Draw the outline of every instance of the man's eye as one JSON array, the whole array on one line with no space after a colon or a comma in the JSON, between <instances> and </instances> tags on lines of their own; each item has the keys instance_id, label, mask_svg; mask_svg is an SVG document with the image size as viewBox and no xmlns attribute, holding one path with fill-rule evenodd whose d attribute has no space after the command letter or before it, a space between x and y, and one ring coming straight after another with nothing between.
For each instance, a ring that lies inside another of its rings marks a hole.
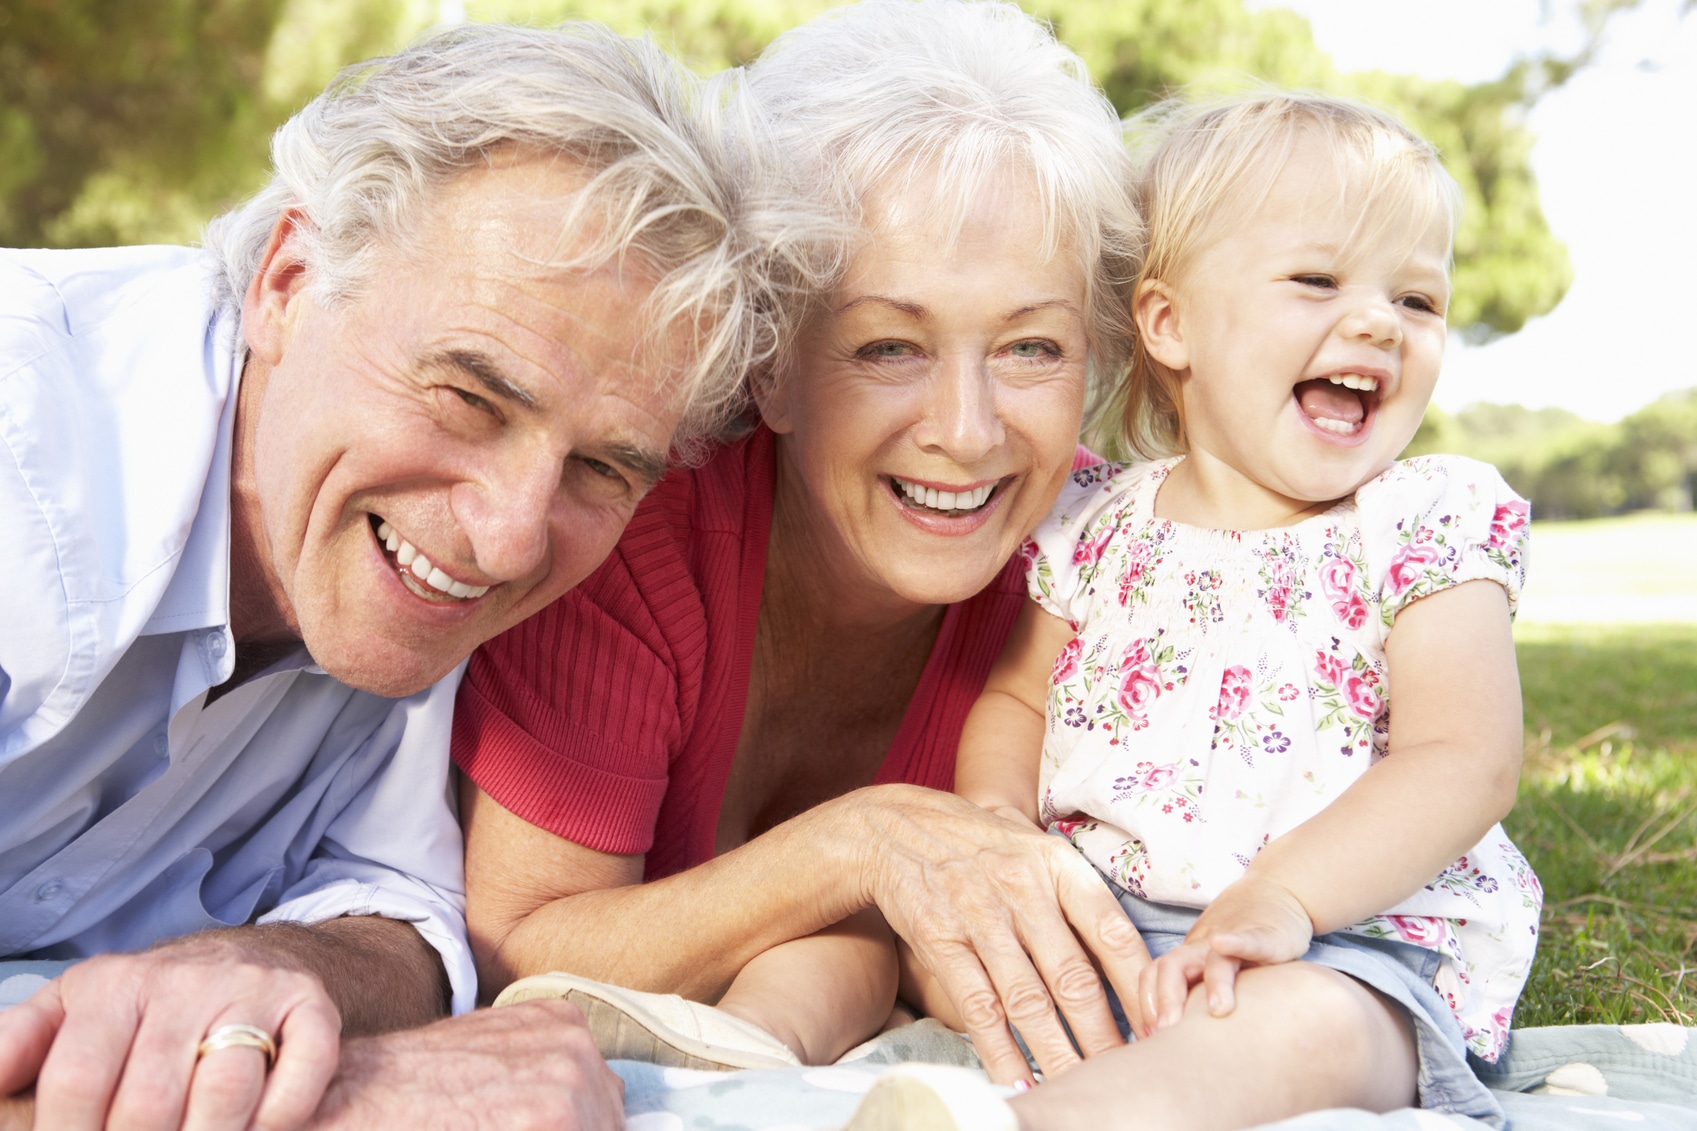
<instances>
[{"instance_id":1,"label":"man's eye","mask_svg":"<svg viewBox=\"0 0 1697 1131\"><path fill-rule=\"evenodd\" d=\"M493 411L493 407L485 398L461 388L455 387L452 389L466 405L477 409L487 411Z\"/></svg>"},{"instance_id":2,"label":"man's eye","mask_svg":"<svg viewBox=\"0 0 1697 1131\"><path fill-rule=\"evenodd\" d=\"M592 457L582 457L582 463L597 476L611 480L619 480L623 478L618 470L611 465Z\"/></svg>"}]
</instances>

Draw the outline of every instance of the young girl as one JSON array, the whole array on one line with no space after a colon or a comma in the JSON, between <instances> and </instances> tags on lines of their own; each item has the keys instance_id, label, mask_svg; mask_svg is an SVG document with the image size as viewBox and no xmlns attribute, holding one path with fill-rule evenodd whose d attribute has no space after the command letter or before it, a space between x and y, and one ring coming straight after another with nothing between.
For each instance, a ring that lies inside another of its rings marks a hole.
<instances>
[{"instance_id":1,"label":"young girl","mask_svg":"<svg viewBox=\"0 0 1697 1131\"><path fill-rule=\"evenodd\" d=\"M1439 376L1457 193L1431 147L1379 111L1332 99L1267 92L1184 112L1147 165L1141 188L1152 241L1133 304L1141 339L1122 420L1128 441L1182 456L1078 471L1026 548L1031 599L965 728L957 769L958 792L1067 836L1109 882L1156 957L1124 1008L1138 1043L1091 1060L1014 1102L1024 1123L1043 1127L1060 1114L1140 1127L1239 1127L1318 1108L1424 1106L1500 1122L1501 1112L1467 1067L1465 1053L1496 1060L1533 956L1542 894L1535 876L1496 823L1513 802L1521 749L1520 699L1509 622L1523 575L1528 509L1487 465L1449 456L1394 460L1412 438Z\"/></svg>"}]
</instances>

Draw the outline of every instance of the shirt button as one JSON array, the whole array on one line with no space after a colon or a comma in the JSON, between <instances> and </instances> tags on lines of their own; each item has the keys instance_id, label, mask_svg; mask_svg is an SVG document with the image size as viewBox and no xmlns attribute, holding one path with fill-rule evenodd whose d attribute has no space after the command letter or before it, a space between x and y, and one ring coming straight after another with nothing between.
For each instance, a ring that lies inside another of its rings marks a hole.
<instances>
[{"instance_id":1,"label":"shirt button","mask_svg":"<svg viewBox=\"0 0 1697 1131\"><path fill-rule=\"evenodd\" d=\"M215 631L210 635L208 643L209 651L214 658L221 658L226 650L226 641L222 632Z\"/></svg>"},{"instance_id":2,"label":"shirt button","mask_svg":"<svg viewBox=\"0 0 1697 1131\"><path fill-rule=\"evenodd\" d=\"M35 893L35 898L39 901L47 902L57 898L63 891L63 884L58 881L49 881L40 886Z\"/></svg>"},{"instance_id":3,"label":"shirt button","mask_svg":"<svg viewBox=\"0 0 1697 1131\"><path fill-rule=\"evenodd\" d=\"M162 756L167 754L169 745L167 735L163 733L156 735L153 741L153 749L156 755Z\"/></svg>"}]
</instances>

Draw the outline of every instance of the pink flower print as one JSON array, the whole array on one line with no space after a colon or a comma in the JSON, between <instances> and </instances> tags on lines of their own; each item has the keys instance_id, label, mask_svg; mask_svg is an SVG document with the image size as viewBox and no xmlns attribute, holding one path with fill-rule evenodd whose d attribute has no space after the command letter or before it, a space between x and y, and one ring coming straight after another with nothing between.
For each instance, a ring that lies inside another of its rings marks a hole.
<instances>
[{"instance_id":1,"label":"pink flower print","mask_svg":"<svg viewBox=\"0 0 1697 1131\"><path fill-rule=\"evenodd\" d=\"M1352 562L1345 557L1333 557L1326 560L1319 571L1322 587L1328 598L1335 603L1341 602L1346 603L1355 595L1354 582L1356 570Z\"/></svg>"},{"instance_id":2,"label":"pink flower print","mask_svg":"<svg viewBox=\"0 0 1697 1131\"><path fill-rule=\"evenodd\" d=\"M1176 764L1170 763L1152 767L1143 775L1142 788L1147 791L1152 791L1165 788L1177 775Z\"/></svg>"},{"instance_id":3,"label":"pink flower print","mask_svg":"<svg viewBox=\"0 0 1697 1131\"><path fill-rule=\"evenodd\" d=\"M1237 719L1248 705L1251 695L1251 674L1245 666L1234 666L1226 669L1223 674L1216 714L1217 719Z\"/></svg>"},{"instance_id":4,"label":"pink flower print","mask_svg":"<svg viewBox=\"0 0 1697 1131\"><path fill-rule=\"evenodd\" d=\"M1026 538L1021 547L1022 566L1026 571L1030 570L1040 555L1041 551L1034 539Z\"/></svg>"},{"instance_id":5,"label":"pink flower print","mask_svg":"<svg viewBox=\"0 0 1697 1131\"><path fill-rule=\"evenodd\" d=\"M1106 526L1092 539L1086 540L1081 538L1075 546L1072 558L1072 565L1093 565L1099 561L1113 533L1112 526Z\"/></svg>"},{"instance_id":6,"label":"pink flower print","mask_svg":"<svg viewBox=\"0 0 1697 1131\"><path fill-rule=\"evenodd\" d=\"M1446 933L1442 920L1430 917L1389 915L1385 917L1402 939L1416 945L1428 948L1434 948L1444 941Z\"/></svg>"},{"instance_id":7,"label":"pink flower print","mask_svg":"<svg viewBox=\"0 0 1697 1131\"><path fill-rule=\"evenodd\" d=\"M1347 678L1342 690L1353 712L1362 719L1371 721L1377 717L1381 708L1381 699L1368 681L1359 677L1352 675Z\"/></svg>"},{"instance_id":8,"label":"pink flower print","mask_svg":"<svg viewBox=\"0 0 1697 1131\"><path fill-rule=\"evenodd\" d=\"M1121 606L1128 605L1131 591L1143 580L1148 568L1152 552L1150 542L1139 540L1132 543L1128 550L1118 589L1118 601Z\"/></svg>"},{"instance_id":9,"label":"pink flower print","mask_svg":"<svg viewBox=\"0 0 1697 1131\"><path fill-rule=\"evenodd\" d=\"M1335 687L1339 685L1345 673L1346 669L1342 662L1336 656L1324 651L1317 651L1316 658L1315 672L1327 683Z\"/></svg>"},{"instance_id":10,"label":"pink flower print","mask_svg":"<svg viewBox=\"0 0 1697 1131\"><path fill-rule=\"evenodd\" d=\"M1366 623L1368 612L1367 606L1359 594L1351 592L1346 600L1337 600L1333 602L1334 613L1345 627L1351 630L1359 629Z\"/></svg>"},{"instance_id":11,"label":"pink flower print","mask_svg":"<svg viewBox=\"0 0 1697 1131\"><path fill-rule=\"evenodd\" d=\"M1401 594L1418 581L1428 566L1436 565L1443 559L1440 551L1430 545L1411 542L1403 547L1393 556L1387 572L1387 578L1394 594Z\"/></svg>"},{"instance_id":12,"label":"pink flower print","mask_svg":"<svg viewBox=\"0 0 1697 1131\"><path fill-rule=\"evenodd\" d=\"M1143 708L1161 692L1160 673L1150 654L1146 641L1138 640L1128 648L1122 658L1122 676L1118 696L1119 702L1138 728L1147 723Z\"/></svg>"},{"instance_id":13,"label":"pink flower print","mask_svg":"<svg viewBox=\"0 0 1697 1131\"><path fill-rule=\"evenodd\" d=\"M1501 548L1508 544L1512 536L1524 528L1529 520L1529 505L1523 501L1516 500L1508 503L1499 504L1494 513L1490 527L1489 545L1493 548Z\"/></svg>"},{"instance_id":14,"label":"pink flower print","mask_svg":"<svg viewBox=\"0 0 1697 1131\"><path fill-rule=\"evenodd\" d=\"M1277 691L1277 697L1282 701L1289 702L1295 700L1300 694L1296 686L1292 683L1287 682L1281 685Z\"/></svg>"},{"instance_id":15,"label":"pink flower print","mask_svg":"<svg viewBox=\"0 0 1697 1131\"><path fill-rule=\"evenodd\" d=\"M1276 585L1266 590L1265 599L1270 612L1276 622L1282 623L1287 618L1292 590L1289 585Z\"/></svg>"},{"instance_id":16,"label":"pink flower print","mask_svg":"<svg viewBox=\"0 0 1697 1131\"><path fill-rule=\"evenodd\" d=\"M1052 669L1051 684L1061 684L1078 672L1078 663L1082 650L1082 641L1075 635L1065 646L1057 656Z\"/></svg>"}]
</instances>

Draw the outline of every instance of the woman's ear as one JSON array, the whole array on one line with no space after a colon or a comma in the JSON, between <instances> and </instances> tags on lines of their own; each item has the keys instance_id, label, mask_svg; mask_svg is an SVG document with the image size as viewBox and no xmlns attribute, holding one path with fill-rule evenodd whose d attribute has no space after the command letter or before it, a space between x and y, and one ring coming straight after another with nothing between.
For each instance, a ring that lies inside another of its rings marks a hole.
<instances>
[{"instance_id":1,"label":"woman's ear","mask_svg":"<svg viewBox=\"0 0 1697 1131\"><path fill-rule=\"evenodd\" d=\"M750 389L763 421L772 432L782 434L792 431L788 391L794 375L784 371L788 367L776 363L760 370L751 376Z\"/></svg>"},{"instance_id":2,"label":"woman's ear","mask_svg":"<svg viewBox=\"0 0 1697 1131\"><path fill-rule=\"evenodd\" d=\"M1190 367L1188 346L1185 341L1172 289L1164 280L1150 279L1140 284L1132 303L1132 311L1145 351L1149 356L1175 374L1184 374Z\"/></svg>"},{"instance_id":3,"label":"woman's ear","mask_svg":"<svg viewBox=\"0 0 1697 1131\"><path fill-rule=\"evenodd\" d=\"M258 268L244 296L242 320L243 332L252 353L268 365L276 365L285 350L292 323L290 313L297 297L303 293L307 279L307 266L300 250L299 228L309 223L301 209L291 208L278 217Z\"/></svg>"}]
</instances>

